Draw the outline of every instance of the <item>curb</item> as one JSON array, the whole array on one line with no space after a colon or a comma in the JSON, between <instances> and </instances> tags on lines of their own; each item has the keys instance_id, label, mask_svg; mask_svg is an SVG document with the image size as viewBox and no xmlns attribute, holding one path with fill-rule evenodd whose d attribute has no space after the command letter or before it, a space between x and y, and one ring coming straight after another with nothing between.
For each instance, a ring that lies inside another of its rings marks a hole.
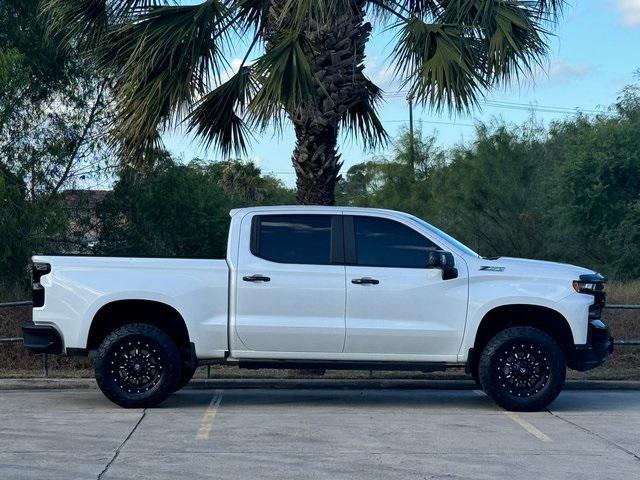
<instances>
[{"instance_id":1,"label":"curb","mask_svg":"<svg viewBox=\"0 0 640 480\"><path fill-rule=\"evenodd\" d=\"M17 390L40 389L44 390L55 389L96 389L97 385L94 379L88 378L8 378L4 379L0 379L0 391L7 390Z\"/></svg>"},{"instance_id":2,"label":"curb","mask_svg":"<svg viewBox=\"0 0 640 480\"><path fill-rule=\"evenodd\" d=\"M256 389L260 388L273 389L343 389L358 390L381 389L416 390L472 390L480 388L471 380L412 380L390 379L248 379L194 379L184 388L191 389ZM97 388L95 380L91 378L10 378L0 380L0 391L6 390L93 389ZM640 381L574 380L568 380L565 386L565 390L640 390Z\"/></svg>"}]
</instances>

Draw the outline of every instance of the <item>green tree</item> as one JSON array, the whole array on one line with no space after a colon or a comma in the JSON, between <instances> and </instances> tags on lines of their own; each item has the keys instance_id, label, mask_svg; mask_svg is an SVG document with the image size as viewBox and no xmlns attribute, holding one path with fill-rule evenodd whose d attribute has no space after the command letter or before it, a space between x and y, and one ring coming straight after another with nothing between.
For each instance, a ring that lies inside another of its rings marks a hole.
<instances>
[{"instance_id":1,"label":"green tree","mask_svg":"<svg viewBox=\"0 0 640 480\"><path fill-rule=\"evenodd\" d=\"M255 165L234 160L216 163L207 163L201 160L195 160L186 165L178 164L166 154L160 154L151 167L142 172L129 167L123 169L113 189L99 207L98 211L101 222L100 239L96 248L97 253L110 255L219 258L225 255L229 220L229 209L263 203L290 203L294 194L271 177L263 177Z\"/></svg>"},{"instance_id":2,"label":"green tree","mask_svg":"<svg viewBox=\"0 0 640 480\"><path fill-rule=\"evenodd\" d=\"M547 156L555 160L553 198L548 210L556 234L551 243L555 248L555 254L573 262L582 257L615 278L637 278L640 274L638 259L640 254L640 121L640 86L633 85L624 89L612 115L602 116L594 118L580 117L574 120L559 122L551 127L550 138L547 144ZM572 247L568 256L561 247L569 242Z\"/></svg>"},{"instance_id":3,"label":"green tree","mask_svg":"<svg viewBox=\"0 0 640 480\"><path fill-rule=\"evenodd\" d=\"M476 129L476 138L470 145L454 148L449 153L449 162L440 168L433 170L428 182L432 200L427 211L433 222L486 256L503 255L537 258L545 256L545 230L543 222L545 191L547 187L547 179L545 175L544 131L532 121L515 128L500 124L493 127L481 124Z\"/></svg>"},{"instance_id":4,"label":"green tree","mask_svg":"<svg viewBox=\"0 0 640 480\"><path fill-rule=\"evenodd\" d=\"M25 260L30 252L29 244L23 241L24 237L28 234L28 227L30 223L25 197L25 187L24 183L0 164L0 223L3 233L0 237L0 271L2 275L0 285L7 286L12 286L25 278L26 265Z\"/></svg>"},{"instance_id":5,"label":"green tree","mask_svg":"<svg viewBox=\"0 0 640 480\"><path fill-rule=\"evenodd\" d=\"M403 129L393 144L393 148L389 157L379 157L353 166L347 171L346 178L339 183L337 191L338 202L342 204L390 208L394 208L418 214L422 212L430 196L426 181L432 169L441 167L445 162L445 152L438 147L436 135L424 135L421 129L416 130L412 141L408 129Z\"/></svg>"},{"instance_id":6,"label":"green tree","mask_svg":"<svg viewBox=\"0 0 640 480\"><path fill-rule=\"evenodd\" d=\"M62 51L58 38L47 35L39 0L3 0L0 4L0 171L2 179L2 210L0 226L5 242L0 250L1 281L10 283L27 277L28 256L35 251L59 251L66 245L69 224L64 207L63 190L79 185L89 185L109 162L105 142L99 139L109 117L108 98L104 82L96 78L75 50Z\"/></svg>"},{"instance_id":7,"label":"green tree","mask_svg":"<svg viewBox=\"0 0 640 480\"><path fill-rule=\"evenodd\" d=\"M105 143L100 138L100 133L105 129L109 114L105 81L97 78L76 50L62 51L58 38L48 36L40 14L40 0L7 0L0 3L0 161L26 182L27 193L32 199L61 192L62 188L91 176L109 164Z\"/></svg>"},{"instance_id":8,"label":"green tree","mask_svg":"<svg viewBox=\"0 0 640 480\"><path fill-rule=\"evenodd\" d=\"M170 5L160 0L43 0L54 32L59 32L74 45L82 45L92 52L98 66L111 77L118 108L112 135L127 160L137 162L147 147L159 145L160 130L185 120L190 130L225 152L245 150L248 133L288 119L295 129L296 144L292 159L297 176L297 198L300 203L333 204L341 163L336 141L341 127L362 137L366 145L374 147L388 138L375 111L383 92L364 75L365 46L373 28L367 18L375 18L375 26L397 32L392 60L400 85L407 87L418 103L464 112L475 105L487 89L508 83L534 69L548 52L545 36L563 2L559 0L455 0L399 1L377 0L206 0L194 5ZM241 37L249 39L240 67L226 81L222 80L230 51L237 51Z\"/></svg>"}]
</instances>

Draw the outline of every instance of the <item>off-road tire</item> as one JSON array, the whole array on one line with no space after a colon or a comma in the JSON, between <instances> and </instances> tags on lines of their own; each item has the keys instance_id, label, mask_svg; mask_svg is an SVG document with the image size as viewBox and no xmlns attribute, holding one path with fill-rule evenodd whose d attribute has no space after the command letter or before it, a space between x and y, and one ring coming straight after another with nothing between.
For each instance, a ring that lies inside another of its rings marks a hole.
<instances>
[{"instance_id":1,"label":"off-road tire","mask_svg":"<svg viewBox=\"0 0 640 480\"><path fill-rule=\"evenodd\" d=\"M178 391L185 387L193 377L197 368L197 367L188 366L183 364L182 366L180 375L176 386L174 391Z\"/></svg>"},{"instance_id":2,"label":"off-road tire","mask_svg":"<svg viewBox=\"0 0 640 480\"><path fill-rule=\"evenodd\" d=\"M147 324L129 324L116 329L105 338L100 345L94 360L95 377L99 387L106 397L116 404L125 408L144 408L156 406L167 398L174 392L181 373L182 359L176 343L162 330ZM149 382L145 382L146 377L144 373L148 373ZM132 376L127 376L127 372L132 372ZM139 378L139 383L132 383Z\"/></svg>"},{"instance_id":3,"label":"off-road tire","mask_svg":"<svg viewBox=\"0 0 640 480\"><path fill-rule=\"evenodd\" d=\"M475 366L472 370L470 374L473 380L477 386L481 388L482 386L480 381L479 372L479 367L477 366Z\"/></svg>"},{"instance_id":4,"label":"off-road tire","mask_svg":"<svg viewBox=\"0 0 640 480\"><path fill-rule=\"evenodd\" d=\"M491 338L482 351L478 369L480 382L485 393L500 406L510 411L538 411L543 409L556 399L564 385L566 374L566 362L564 353L557 341L548 334L536 328L530 327L512 327L501 331Z\"/></svg>"}]
</instances>

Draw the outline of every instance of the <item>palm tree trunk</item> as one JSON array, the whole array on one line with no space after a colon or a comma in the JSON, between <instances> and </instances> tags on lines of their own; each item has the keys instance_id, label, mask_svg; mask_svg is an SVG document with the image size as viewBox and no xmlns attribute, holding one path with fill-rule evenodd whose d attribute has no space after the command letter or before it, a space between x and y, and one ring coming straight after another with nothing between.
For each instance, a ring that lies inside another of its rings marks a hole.
<instances>
[{"instance_id":1,"label":"palm tree trunk","mask_svg":"<svg viewBox=\"0 0 640 480\"><path fill-rule=\"evenodd\" d=\"M340 122L347 110L367 96L363 72L364 51L372 26L364 21L365 0L351 0L343 3L343 9L327 18L321 23L312 24L305 34L308 44L306 53L313 73L318 83L316 94L313 100L295 111L287 112L294 126L296 141L292 162L297 175L297 201L302 204L335 205L335 187L340 178L339 172L342 165L337 149ZM280 2L275 0L272 9L277 12Z\"/></svg>"},{"instance_id":2,"label":"palm tree trunk","mask_svg":"<svg viewBox=\"0 0 640 480\"><path fill-rule=\"evenodd\" d=\"M296 145L292 157L292 161L297 177L296 185L297 189L297 201L301 204L335 205L334 189L339 179L339 172L341 167L340 156L337 152L337 145L338 127L337 122L325 115L308 114L306 115L299 115L293 120L296 136Z\"/></svg>"}]
</instances>

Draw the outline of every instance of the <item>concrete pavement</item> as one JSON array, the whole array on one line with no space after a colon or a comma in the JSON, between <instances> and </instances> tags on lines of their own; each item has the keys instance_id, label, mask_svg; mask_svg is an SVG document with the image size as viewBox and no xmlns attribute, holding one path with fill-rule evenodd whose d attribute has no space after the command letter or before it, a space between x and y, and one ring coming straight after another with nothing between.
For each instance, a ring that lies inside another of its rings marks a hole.
<instances>
[{"instance_id":1,"label":"concrete pavement","mask_svg":"<svg viewBox=\"0 0 640 480\"><path fill-rule=\"evenodd\" d=\"M507 414L476 390L386 390L232 389L202 390L188 389L174 395L158 409L125 410L113 405L95 390L28 390L0 391L0 479L113 479L150 478L157 480L184 478L265 479L512 479L640 479L640 391L564 391L547 413Z\"/></svg>"}]
</instances>

